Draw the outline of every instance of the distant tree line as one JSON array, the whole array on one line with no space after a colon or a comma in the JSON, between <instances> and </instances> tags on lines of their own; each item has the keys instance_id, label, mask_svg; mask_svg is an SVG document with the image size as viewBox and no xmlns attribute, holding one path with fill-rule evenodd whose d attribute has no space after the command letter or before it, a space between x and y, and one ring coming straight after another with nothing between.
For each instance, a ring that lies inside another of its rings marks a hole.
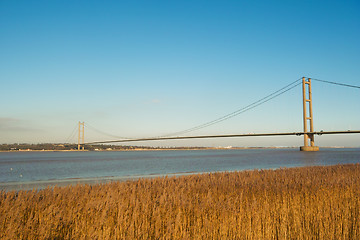
<instances>
[{"instance_id":1,"label":"distant tree line","mask_svg":"<svg viewBox=\"0 0 360 240\"><path fill-rule=\"evenodd\" d=\"M0 151L16 151L33 150L37 151L46 150L60 151L65 150L78 150L78 144L50 143L31 144L23 143L15 143L13 144L0 144ZM144 150L167 149L189 149L187 150L196 149L207 149L203 147L168 147L160 148L162 147L140 146L134 146L112 145L105 145L99 144L97 145L85 145L85 150L92 151L116 150L135 150L140 149Z\"/></svg>"},{"instance_id":2,"label":"distant tree line","mask_svg":"<svg viewBox=\"0 0 360 240\"><path fill-rule=\"evenodd\" d=\"M1 144L0 147L0 151L9 151L30 150L55 150L53 151L60 150L58 151L65 150L76 150L78 149L78 145L76 144L48 143L34 144L20 143L17 143L13 144ZM85 150L91 151L100 150L98 151L105 150L130 150L139 148L146 149L151 149L154 147L142 147L130 146L108 145L85 145Z\"/></svg>"}]
</instances>

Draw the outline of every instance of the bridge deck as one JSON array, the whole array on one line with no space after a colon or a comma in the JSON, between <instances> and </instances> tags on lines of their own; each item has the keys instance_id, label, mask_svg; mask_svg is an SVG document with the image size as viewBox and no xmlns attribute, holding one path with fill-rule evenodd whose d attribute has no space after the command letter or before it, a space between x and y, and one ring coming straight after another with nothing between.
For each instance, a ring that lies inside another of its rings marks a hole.
<instances>
[{"instance_id":1,"label":"bridge deck","mask_svg":"<svg viewBox=\"0 0 360 240\"><path fill-rule=\"evenodd\" d=\"M259 133L241 134L219 135L206 135L194 136L166 137L150 138L128 139L115 140L103 141L99 141L84 143L85 145L90 144L113 143L131 142L150 141L171 140L190 139L194 139L217 138L226 138L245 137L249 137L272 136L287 136L291 135L300 136L306 134L303 132L288 132L286 133ZM309 132L305 133L308 134L319 135L340 134L353 134L360 133L358 130L354 131L349 130L347 131L331 131Z\"/></svg>"}]
</instances>

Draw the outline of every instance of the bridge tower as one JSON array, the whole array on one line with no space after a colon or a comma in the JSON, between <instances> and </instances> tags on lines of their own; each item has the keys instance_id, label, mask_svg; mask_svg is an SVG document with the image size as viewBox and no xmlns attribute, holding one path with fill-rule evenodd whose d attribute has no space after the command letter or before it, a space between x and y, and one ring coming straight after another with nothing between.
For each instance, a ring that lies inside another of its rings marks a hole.
<instances>
[{"instance_id":1,"label":"bridge tower","mask_svg":"<svg viewBox=\"0 0 360 240\"><path fill-rule=\"evenodd\" d=\"M80 152L81 148L81 144L82 146L82 150L84 150L84 122L81 123L79 120L78 127L78 149Z\"/></svg>"},{"instance_id":2,"label":"bridge tower","mask_svg":"<svg viewBox=\"0 0 360 240\"><path fill-rule=\"evenodd\" d=\"M313 117L312 106L312 97L311 84L311 80L309 77L306 81L306 79L304 76L302 79L303 105L303 116L304 138L304 146L301 146L300 149L302 151L319 151L319 147L315 146L314 139Z\"/></svg>"}]
</instances>

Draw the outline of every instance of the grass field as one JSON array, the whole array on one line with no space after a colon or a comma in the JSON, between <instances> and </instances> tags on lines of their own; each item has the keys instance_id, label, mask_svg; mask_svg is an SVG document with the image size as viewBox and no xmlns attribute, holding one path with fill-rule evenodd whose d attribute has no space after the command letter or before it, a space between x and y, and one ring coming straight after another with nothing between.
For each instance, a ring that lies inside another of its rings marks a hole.
<instances>
[{"instance_id":1,"label":"grass field","mask_svg":"<svg viewBox=\"0 0 360 240\"><path fill-rule=\"evenodd\" d=\"M319 167L311 167L271 170L260 170L224 173L216 173L167 178L147 179L125 182L117 182L100 185L81 185L59 188L55 187L37 191L0 192L0 239L360 239L360 164Z\"/></svg>"}]
</instances>

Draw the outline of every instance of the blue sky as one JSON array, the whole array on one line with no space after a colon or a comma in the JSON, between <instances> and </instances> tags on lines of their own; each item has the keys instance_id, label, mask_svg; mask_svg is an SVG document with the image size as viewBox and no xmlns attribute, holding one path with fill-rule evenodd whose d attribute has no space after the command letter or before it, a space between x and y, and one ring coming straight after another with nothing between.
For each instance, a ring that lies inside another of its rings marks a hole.
<instances>
[{"instance_id":1,"label":"blue sky","mask_svg":"<svg viewBox=\"0 0 360 240\"><path fill-rule=\"evenodd\" d=\"M1 83L0 106L0 143L77 141L71 134L78 121L83 121L94 128L113 135L131 137L150 137L181 131L218 118L245 106L271 93L303 76L356 85L360 85L360 3L355 1L83 1L9 1L0 1L0 79ZM302 131L301 87L297 87L289 92L250 111L218 124L193 132L188 135ZM360 130L360 93L358 89L341 87L313 82L314 120L315 130ZM274 138L226 139L140 143L163 146L296 146L302 145L302 139L297 137L278 137ZM317 144L321 146L360 146L360 135L346 136L317 137ZM86 128L86 141L115 139Z\"/></svg>"}]
</instances>

